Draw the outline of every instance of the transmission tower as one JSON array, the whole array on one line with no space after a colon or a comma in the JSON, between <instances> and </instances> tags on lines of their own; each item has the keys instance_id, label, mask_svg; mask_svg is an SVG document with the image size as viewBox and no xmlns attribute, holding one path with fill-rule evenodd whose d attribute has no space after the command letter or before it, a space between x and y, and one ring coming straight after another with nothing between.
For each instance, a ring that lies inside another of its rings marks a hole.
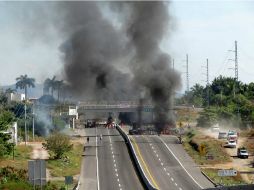
<instances>
[{"instance_id":1,"label":"transmission tower","mask_svg":"<svg viewBox=\"0 0 254 190\"><path fill-rule=\"evenodd\" d=\"M233 50L229 50L235 53L235 58L233 60L235 63L234 72L235 70L235 79L234 94L234 98L237 91L238 93L239 88L238 87L238 54L237 41L235 41L235 49ZM240 114L239 107L239 103L237 103L237 112L238 118Z\"/></svg>"},{"instance_id":2,"label":"transmission tower","mask_svg":"<svg viewBox=\"0 0 254 190\"><path fill-rule=\"evenodd\" d=\"M206 60L206 67L205 65L206 73L206 81L207 95L207 106L209 107L210 102L209 95L209 63L207 58Z\"/></svg>"}]
</instances>

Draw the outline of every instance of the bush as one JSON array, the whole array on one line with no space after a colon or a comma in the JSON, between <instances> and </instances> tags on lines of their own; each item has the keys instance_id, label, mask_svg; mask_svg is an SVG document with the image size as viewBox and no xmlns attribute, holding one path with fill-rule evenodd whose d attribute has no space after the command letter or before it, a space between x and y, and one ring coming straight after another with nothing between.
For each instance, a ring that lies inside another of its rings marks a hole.
<instances>
[{"instance_id":1,"label":"bush","mask_svg":"<svg viewBox=\"0 0 254 190\"><path fill-rule=\"evenodd\" d=\"M61 159L66 152L70 151L73 147L72 143L71 145L70 142L70 138L66 135L59 133L55 133L47 138L45 143L42 144L45 149L48 150L50 155L53 156L54 159Z\"/></svg>"}]
</instances>

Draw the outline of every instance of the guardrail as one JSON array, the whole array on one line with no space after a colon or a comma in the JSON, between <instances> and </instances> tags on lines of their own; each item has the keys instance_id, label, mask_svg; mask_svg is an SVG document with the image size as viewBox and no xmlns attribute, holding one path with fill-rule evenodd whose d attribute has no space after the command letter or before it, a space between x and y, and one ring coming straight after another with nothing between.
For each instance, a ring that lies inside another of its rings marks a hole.
<instances>
[{"instance_id":1,"label":"guardrail","mask_svg":"<svg viewBox=\"0 0 254 190\"><path fill-rule=\"evenodd\" d=\"M134 160L136 167L141 178L144 184L148 190L157 190L151 183L146 176L144 172L138 159L133 146L127 134L117 125L116 124L116 128L123 137L124 139L127 143L127 145L131 153L131 155Z\"/></svg>"}]
</instances>

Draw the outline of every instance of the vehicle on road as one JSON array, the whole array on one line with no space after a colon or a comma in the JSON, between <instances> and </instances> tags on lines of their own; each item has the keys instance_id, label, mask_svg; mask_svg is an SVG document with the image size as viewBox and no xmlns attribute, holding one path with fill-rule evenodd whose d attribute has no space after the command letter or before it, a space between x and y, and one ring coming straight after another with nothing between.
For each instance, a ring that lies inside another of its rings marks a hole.
<instances>
[{"instance_id":1,"label":"vehicle on road","mask_svg":"<svg viewBox=\"0 0 254 190\"><path fill-rule=\"evenodd\" d=\"M234 140L231 140L227 141L227 142L225 146L229 148L236 148L237 142Z\"/></svg>"},{"instance_id":2,"label":"vehicle on road","mask_svg":"<svg viewBox=\"0 0 254 190\"><path fill-rule=\"evenodd\" d=\"M243 148L238 148L237 151L237 157L240 158L248 158L249 156L248 152L246 148L242 147Z\"/></svg>"},{"instance_id":3,"label":"vehicle on road","mask_svg":"<svg viewBox=\"0 0 254 190\"><path fill-rule=\"evenodd\" d=\"M220 130L219 125L217 124L213 126L212 125L211 130L213 132L219 132Z\"/></svg>"},{"instance_id":4,"label":"vehicle on road","mask_svg":"<svg viewBox=\"0 0 254 190\"><path fill-rule=\"evenodd\" d=\"M219 132L218 137L218 139L227 139L227 133L225 132Z\"/></svg>"},{"instance_id":5,"label":"vehicle on road","mask_svg":"<svg viewBox=\"0 0 254 190\"><path fill-rule=\"evenodd\" d=\"M229 131L227 136L227 140L230 141L236 141L237 144L238 136L238 135L236 131Z\"/></svg>"}]
</instances>

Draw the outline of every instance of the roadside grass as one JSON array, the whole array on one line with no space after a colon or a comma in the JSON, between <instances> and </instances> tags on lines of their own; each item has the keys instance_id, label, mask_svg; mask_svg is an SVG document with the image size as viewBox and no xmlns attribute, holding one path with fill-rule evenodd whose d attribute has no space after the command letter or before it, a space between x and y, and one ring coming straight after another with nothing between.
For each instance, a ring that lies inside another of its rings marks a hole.
<instances>
[{"instance_id":1,"label":"roadside grass","mask_svg":"<svg viewBox=\"0 0 254 190\"><path fill-rule=\"evenodd\" d=\"M254 129L249 129L251 130L244 130L240 132L240 137L247 137L252 138L250 137L254 138Z\"/></svg>"},{"instance_id":2,"label":"roadside grass","mask_svg":"<svg viewBox=\"0 0 254 190\"><path fill-rule=\"evenodd\" d=\"M246 138L246 140L243 144L244 147L246 147L250 155L253 155L254 153L254 129L249 129L251 130L247 130L241 131L240 136Z\"/></svg>"},{"instance_id":3,"label":"roadside grass","mask_svg":"<svg viewBox=\"0 0 254 190\"><path fill-rule=\"evenodd\" d=\"M199 132L195 130L190 130L184 137L184 141L183 145L185 149L188 153L194 160L197 164L202 165L206 164L210 165L219 164L225 163L230 161L230 156L228 155L223 147L223 142L214 139L208 136L204 135Z\"/></svg>"},{"instance_id":4,"label":"roadside grass","mask_svg":"<svg viewBox=\"0 0 254 190\"><path fill-rule=\"evenodd\" d=\"M237 176L227 177L222 177L218 176L218 170L216 169L204 168L202 169L201 169L214 183L219 184L226 186L238 185L243 184L241 185L246 184L239 173L238 172Z\"/></svg>"},{"instance_id":5,"label":"roadside grass","mask_svg":"<svg viewBox=\"0 0 254 190\"><path fill-rule=\"evenodd\" d=\"M71 176L76 175L80 173L81 162L82 156L81 156L83 148L83 145L80 143L78 143L73 145L73 149L70 152L66 153L67 159L63 159L55 160L51 159L47 160L47 168L50 169L50 173L52 177L56 177Z\"/></svg>"},{"instance_id":6,"label":"roadside grass","mask_svg":"<svg viewBox=\"0 0 254 190\"><path fill-rule=\"evenodd\" d=\"M192 109L181 109L177 110L177 115L178 119L176 120L183 122L191 122L196 121L196 120L199 116L199 112Z\"/></svg>"},{"instance_id":7,"label":"roadside grass","mask_svg":"<svg viewBox=\"0 0 254 190\"><path fill-rule=\"evenodd\" d=\"M69 186L65 185L65 181L61 180L57 181L58 180L54 181L51 181L47 183L51 185L49 186L58 187L56 188L60 189L64 187L67 189L68 186L68 189L73 189L78 182L75 180L73 180L73 184L67 185Z\"/></svg>"},{"instance_id":8,"label":"roadside grass","mask_svg":"<svg viewBox=\"0 0 254 190\"><path fill-rule=\"evenodd\" d=\"M2 168L8 166L15 167L13 168L19 169L23 169L27 170L28 168L28 160L30 159L30 155L32 152L32 147L28 145L27 146L23 145L18 145L15 147L14 156L15 154L14 161L12 154L7 156L4 158L0 159L0 167Z\"/></svg>"}]
</instances>

